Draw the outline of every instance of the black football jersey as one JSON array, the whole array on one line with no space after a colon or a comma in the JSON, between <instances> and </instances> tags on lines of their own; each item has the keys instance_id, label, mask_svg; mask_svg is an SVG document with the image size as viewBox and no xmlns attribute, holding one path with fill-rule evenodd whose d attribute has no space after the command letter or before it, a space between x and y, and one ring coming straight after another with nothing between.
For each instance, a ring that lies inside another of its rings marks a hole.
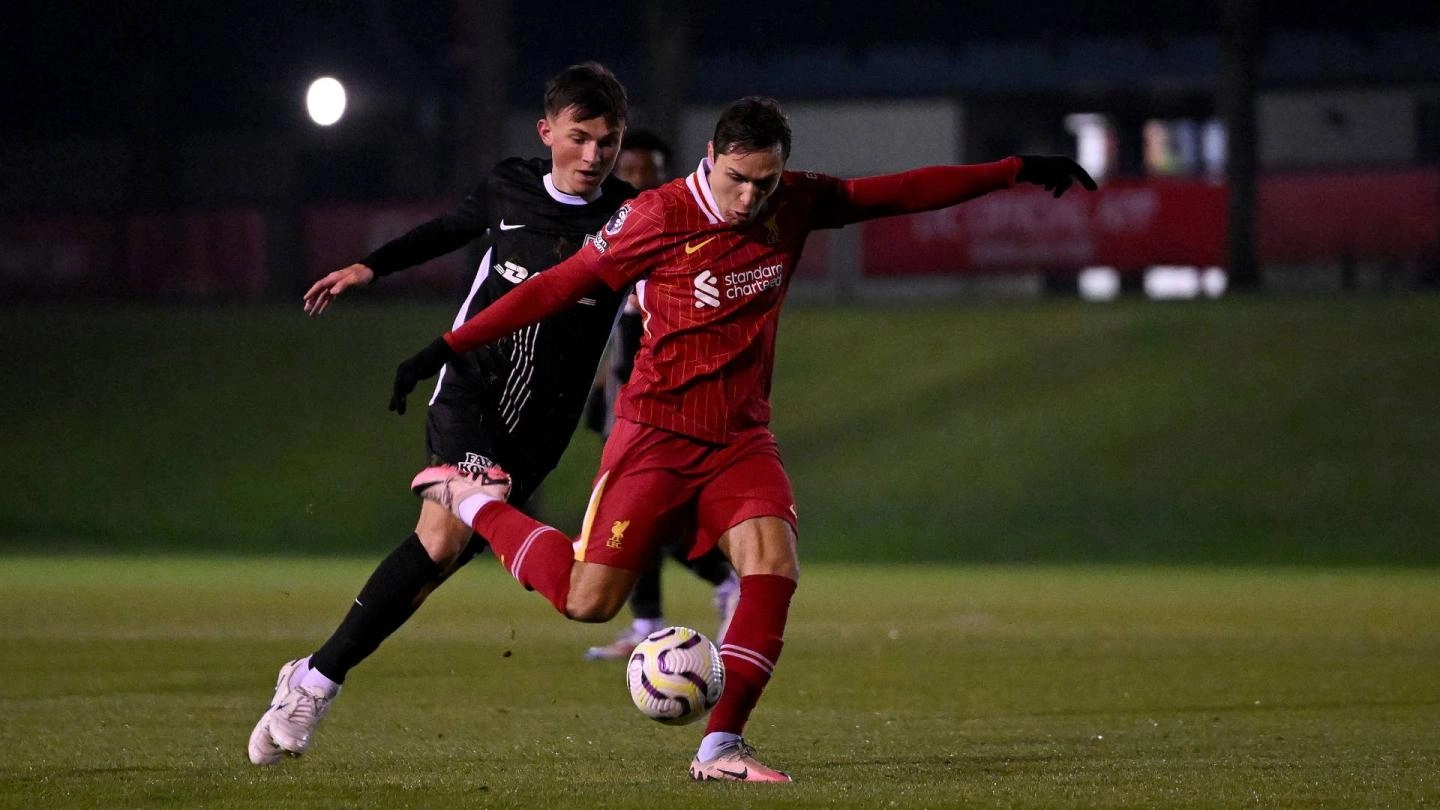
<instances>
[{"instance_id":1,"label":"black football jersey","mask_svg":"<svg viewBox=\"0 0 1440 810\"><path fill-rule=\"evenodd\" d=\"M451 328L461 324L514 287L573 254L602 227L618 207L637 192L630 185L611 176L589 200L559 191L551 181L550 160L513 158L500 162L452 213L425 223L361 260L380 276L420 263L478 239L483 255L471 286ZM450 386L483 400L497 418L489 420L511 435L524 434L527 454L558 459L577 425L621 301L621 295L602 285L569 309L466 355L444 368L437 384L436 394Z\"/></svg>"}]
</instances>

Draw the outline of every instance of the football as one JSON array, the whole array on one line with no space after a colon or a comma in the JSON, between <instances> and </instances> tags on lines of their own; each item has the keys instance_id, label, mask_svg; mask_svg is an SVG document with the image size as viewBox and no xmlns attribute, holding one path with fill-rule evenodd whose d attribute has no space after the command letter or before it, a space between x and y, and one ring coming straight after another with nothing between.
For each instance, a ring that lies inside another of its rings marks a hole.
<instances>
[{"instance_id":1,"label":"football","mask_svg":"<svg viewBox=\"0 0 1440 810\"><path fill-rule=\"evenodd\" d=\"M627 685L633 702L646 716L663 723L675 725L688 724L704 716L718 701L724 689L725 678L723 665L716 647L706 636L691 628L672 626L652 633L639 643L631 654L627 668Z\"/></svg>"}]
</instances>

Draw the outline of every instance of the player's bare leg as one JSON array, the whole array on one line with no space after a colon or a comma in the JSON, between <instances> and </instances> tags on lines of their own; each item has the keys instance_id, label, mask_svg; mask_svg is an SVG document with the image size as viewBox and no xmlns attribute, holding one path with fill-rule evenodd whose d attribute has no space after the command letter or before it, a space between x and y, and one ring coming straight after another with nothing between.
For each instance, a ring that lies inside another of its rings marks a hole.
<instances>
[{"instance_id":1,"label":"player's bare leg","mask_svg":"<svg viewBox=\"0 0 1440 810\"><path fill-rule=\"evenodd\" d=\"M730 529L718 539L717 545L730 560L737 573L742 577L753 575L778 575L797 582L799 578L799 568L797 539L791 524L779 517L767 516L747 520Z\"/></svg>"},{"instance_id":2,"label":"player's bare leg","mask_svg":"<svg viewBox=\"0 0 1440 810\"><path fill-rule=\"evenodd\" d=\"M639 575L635 572L610 566L584 562L575 562L572 569L571 586L566 602L565 615L574 620L584 622L605 622L617 615L627 600Z\"/></svg>"},{"instance_id":3,"label":"player's bare leg","mask_svg":"<svg viewBox=\"0 0 1440 810\"><path fill-rule=\"evenodd\" d=\"M473 536L472 530L449 511L438 503L422 500L420 513L415 532L428 555L441 570L442 579L453 573L461 565L461 558ZM426 594L433 591L433 586Z\"/></svg>"},{"instance_id":4,"label":"player's bare leg","mask_svg":"<svg viewBox=\"0 0 1440 810\"><path fill-rule=\"evenodd\" d=\"M726 553L740 578L740 595L737 608L721 646L721 656L726 668L726 690L709 719L699 750L690 766L691 778L698 780L789 782L791 777L760 762L742 734L750 714L764 692L783 647L783 632L799 573L795 533L790 524L778 517L761 517L742 522L725 533L719 540L719 547Z\"/></svg>"}]
</instances>

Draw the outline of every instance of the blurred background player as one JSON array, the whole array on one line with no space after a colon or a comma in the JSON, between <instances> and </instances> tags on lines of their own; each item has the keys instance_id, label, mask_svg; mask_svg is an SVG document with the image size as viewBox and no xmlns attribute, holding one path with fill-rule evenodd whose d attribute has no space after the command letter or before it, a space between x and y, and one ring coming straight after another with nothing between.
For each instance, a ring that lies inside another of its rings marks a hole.
<instances>
[{"instance_id":1,"label":"blurred background player","mask_svg":"<svg viewBox=\"0 0 1440 810\"><path fill-rule=\"evenodd\" d=\"M319 279L304 295L304 309L312 315L322 314L343 291L458 249L479 238L484 256L454 322L457 327L528 279L577 251L635 191L627 183L611 177L629 112L626 91L610 71L595 62L564 69L547 83L537 133L550 153L549 159L509 159L499 162L453 212L418 226L359 261ZM512 496L521 506L558 462L576 427L622 297L602 286L551 317L485 349L454 358L440 375L426 418L426 450L429 461L477 471L501 462L512 471ZM310 655L282 666L273 702L253 729L248 753L254 764L269 765L307 750L313 731L350 671L407 621L429 594L485 545L444 508L424 502L416 528L373 572L334 634Z\"/></svg>"},{"instance_id":2,"label":"blurred background player","mask_svg":"<svg viewBox=\"0 0 1440 810\"><path fill-rule=\"evenodd\" d=\"M852 180L785 170L792 139L788 122L775 100L753 97L734 102L722 113L706 157L691 175L641 195L618 211L593 243L449 334L436 339L397 368L390 407L402 413L407 393L458 353L492 343L603 285L619 290L637 282L647 327L632 379L622 391L581 531L574 540L506 504L509 480L498 466L475 474L444 466L425 469L411 482L415 492L448 508L486 537L515 580L546 597L568 619L603 622L617 614L638 579L680 525L692 531L692 553L721 548L742 580L739 603L720 648L727 681L688 772L694 780L791 781L789 776L760 762L742 734L780 658L789 608L799 577L794 493L768 426L778 315L809 232L886 216L944 208L1021 182L1040 184L1059 197L1076 182L1093 191L1096 183L1073 159L1054 156L1017 156L986 164L932 167ZM871 471L857 464L854 485L863 488Z\"/></svg>"},{"instance_id":3,"label":"blurred background player","mask_svg":"<svg viewBox=\"0 0 1440 810\"><path fill-rule=\"evenodd\" d=\"M591 395L586 423L606 439L613 423L613 406L620 387L629 380L640 345L643 327L640 309L633 291L626 296L624 308L612 336L603 375ZM629 600L633 621L608 645L589 647L585 658L593 660L625 659L646 635L668 626L663 611L661 584L664 559L661 555L641 575ZM664 140L648 130L633 129L626 132L614 174L642 191L660 186L670 179L671 150ZM688 544L678 537L666 547L672 557L714 587L713 602L718 622L715 639L722 639L738 598L739 580L723 554L717 548L695 560L688 559Z\"/></svg>"}]
</instances>

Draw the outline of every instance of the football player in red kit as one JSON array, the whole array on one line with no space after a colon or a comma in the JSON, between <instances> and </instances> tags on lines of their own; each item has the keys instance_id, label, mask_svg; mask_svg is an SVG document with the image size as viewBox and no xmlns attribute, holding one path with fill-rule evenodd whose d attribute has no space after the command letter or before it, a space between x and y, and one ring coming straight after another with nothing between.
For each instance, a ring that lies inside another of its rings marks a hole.
<instances>
[{"instance_id":1,"label":"football player in red kit","mask_svg":"<svg viewBox=\"0 0 1440 810\"><path fill-rule=\"evenodd\" d=\"M624 204L578 254L527 281L464 324L425 347L398 368L390 407L403 413L406 394L456 356L498 340L602 286L617 291L634 282L644 316L644 336L630 381L622 390L580 533L573 539L507 505L508 476L497 467L476 474L445 466L426 468L412 484L421 497L442 503L489 541L504 566L525 588L539 591L565 616L578 621L607 621L619 611L639 575L678 527L690 533L692 557L717 546L731 561L741 580L738 606L720 646L728 680L689 769L693 779L789 781L789 775L762 764L741 735L780 657L789 606L798 578L796 515L791 487L770 430L770 393L779 312L808 233L879 217L937 209L1026 182L1044 186L1059 197L1076 181L1092 191L1096 184L1072 159L1054 156L1017 156L986 164L929 167L895 174L850 180L784 169L792 146L788 122L776 101L751 96L731 104L721 116L706 157L693 172Z\"/></svg>"}]
</instances>

